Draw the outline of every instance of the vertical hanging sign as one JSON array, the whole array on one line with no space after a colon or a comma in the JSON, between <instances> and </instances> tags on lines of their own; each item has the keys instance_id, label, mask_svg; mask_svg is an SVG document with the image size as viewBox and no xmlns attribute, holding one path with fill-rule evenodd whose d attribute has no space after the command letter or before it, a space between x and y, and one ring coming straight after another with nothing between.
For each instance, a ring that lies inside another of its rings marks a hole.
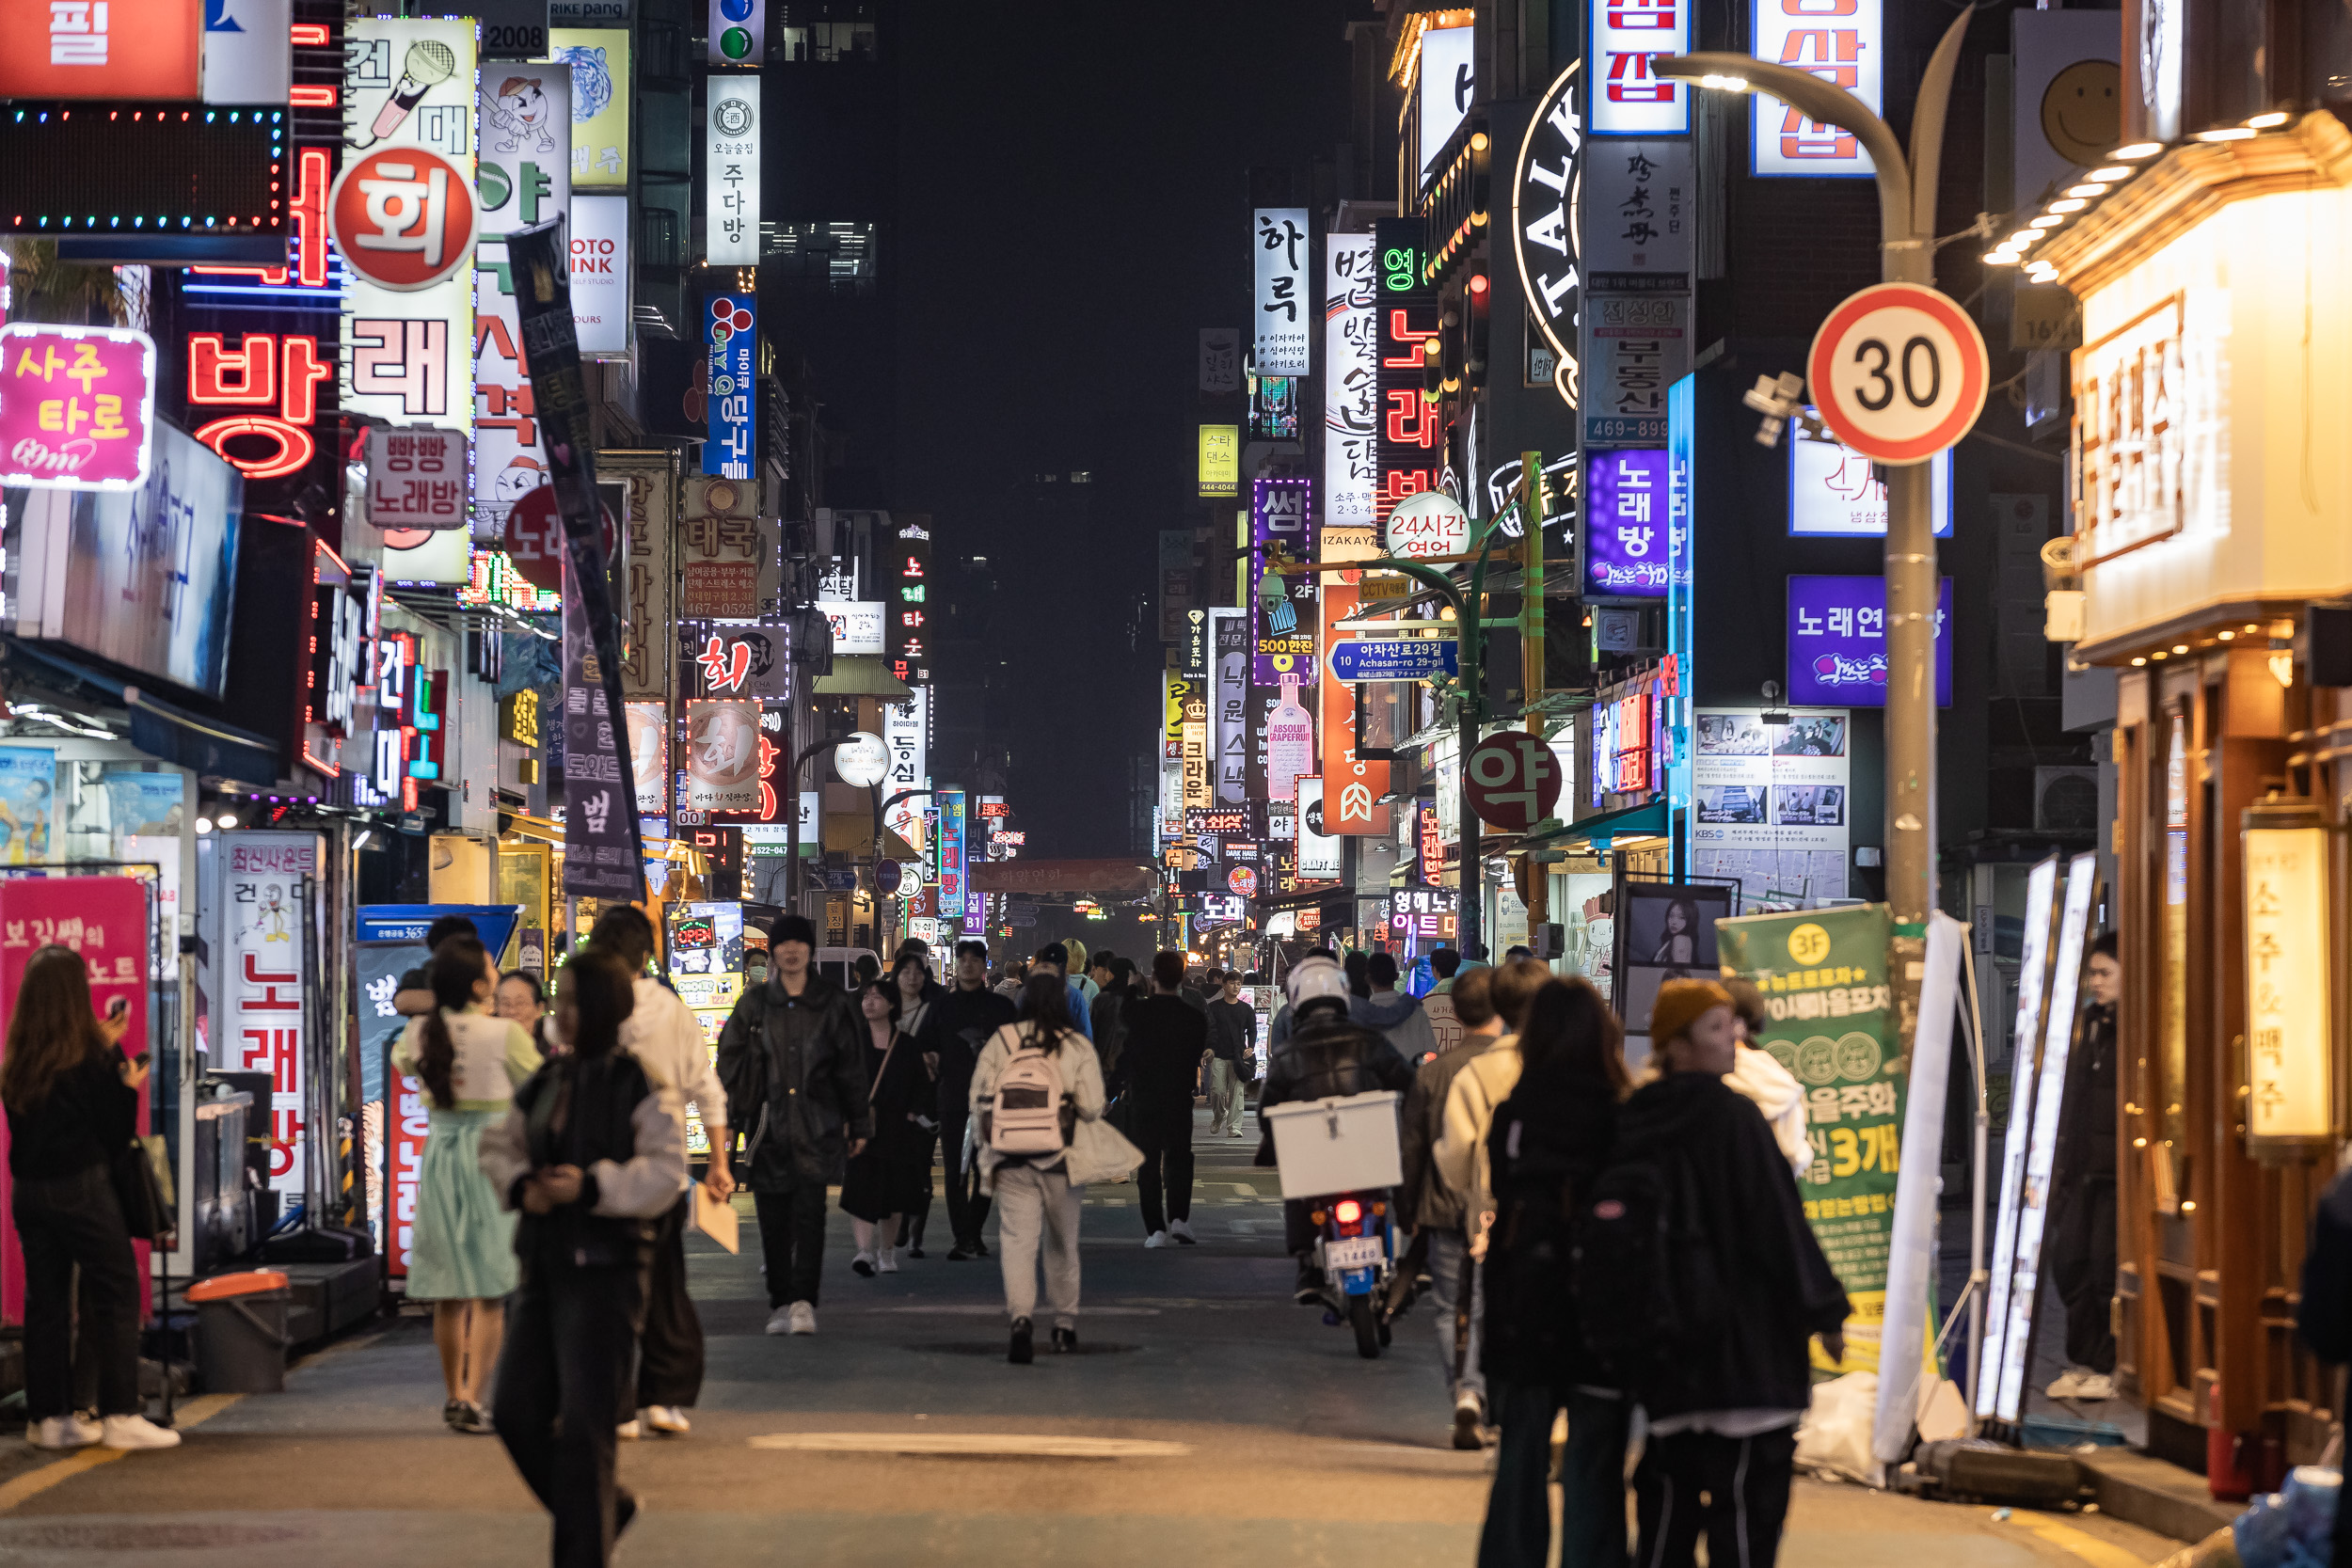
<instances>
[{"instance_id":1,"label":"vertical hanging sign","mask_svg":"<svg viewBox=\"0 0 2352 1568\"><path fill-rule=\"evenodd\" d=\"M706 256L710 266L756 266L759 258L761 198L761 124L760 76L714 75L708 78L706 126Z\"/></svg>"},{"instance_id":2,"label":"vertical hanging sign","mask_svg":"<svg viewBox=\"0 0 2352 1568\"><path fill-rule=\"evenodd\" d=\"M966 893L965 869L965 792L961 789L945 789L934 795L938 807L938 909L941 918L960 920L964 911Z\"/></svg>"},{"instance_id":3,"label":"vertical hanging sign","mask_svg":"<svg viewBox=\"0 0 2352 1568\"><path fill-rule=\"evenodd\" d=\"M1378 287L1374 269L1374 240L1370 234L1327 236L1325 301L1325 522L1369 525L1375 521L1374 498L1378 485L1376 443L1379 406L1376 327Z\"/></svg>"},{"instance_id":4,"label":"vertical hanging sign","mask_svg":"<svg viewBox=\"0 0 2352 1568\"><path fill-rule=\"evenodd\" d=\"M1884 36L1881 0L1752 0L1752 51L1758 59L1794 66L1854 94L1875 114L1883 114L1883 60ZM1810 121L1800 112L1760 93L1751 96L1751 173L1756 176L1869 177L1874 173L1873 162L1851 131Z\"/></svg>"},{"instance_id":5,"label":"vertical hanging sign","mask_svg":"<svg viewBox=\"0 0 2352 1568\"><path fill-rule=\"evenodd\" d=\"M1312 621L1317 592L1313 573L1280 576L1281 592L1269 602L1263 588L1267 566L1278 552L1295 562L1313 559L1317 531L1311 509L1311 482L1302 477L1254 480L1252 490L1251 611L1256 623L1253 678L1259 685L1275 686L1288 676L1306 686L1314 680L1315 628Z\"/></svg>"},{"instance_id":6,"label":"vertical hanging sign","mask_svg":"<svg viewBox=\"0 0 2352 1568\"><path fill-rule=\"evenodd\" d=\"M930 533L922 524L909 522L898 526L887 603L886 648L895 678L911 684L929 681L929 602Z\"/></svg>"},{"instance_id":7,"label":"vertical hanging sign","mask_svg":"<svg viewBox=\"0 0 2352 1568\"><path fill-rule=\"evenodd\" d=\"M317 879L320 862L318 835L295 832L244 832L230 837L219 898L225 942L223 983L228 1054L239 1070L271 1072L270 1187L299 1199L305 1191L305 1140L310 1130L304 976L309 966L306 950L307 885Z\"/></svg>"},{"instance_id":8,"label":"vertical hanging sign","mask_svg":"<svg viewBox=\"0 0 2352 1568\"><path fill-rule=\"evenodd\" d=\"M1310 374L1310 315L1311 300L1306 286L1309 248L1309 214L1305 208L1256 209L1253 247L1255 256L1254 370L1261 377Z\"/></svg>"},{"instance_id":9,"label":"vertical hanging sign","mask_svg":"<svg viewBox=\"0 0 2352 1568\"><path fill-rule=\"evenodd\" d=\"M1390 807L1379 802L1390 791L1391 763L1359 758L1357 752L1356 687L1334 678L1319 681L1323 836L1384 836L1391 832ZM1323 647L1334 646L1334 626L1355 613L1360 601L1359 588L1352 584L1327 583L1322 590Z\"/></svg>"},{"instance_id":10,"label":"vertical hanging sign","mask_svg":"<svg viewBox=\"0 0 2352 1568\"><path fill-rule=\"evenodd\" d=\"M1690 131L1690 84L1654 75L1649 67L1654 56L1685 55L1689 51L1691 0L1592 0L1589 51L1594 85L1590 127L1594 136L1682 135Z\"/></svg>"},{"instance_id":11,"label":"vertical hanging sign","mask_svg":"<svg viewBox=\"0 0 2352 1568\"><path fill-rule=\"evenodd\" d=\"M473 477L473 527L475 538L497 541L502 537L508 514L520 498L548 481L529 378L523 372L512 277L502 236L513 229L570 215L570 71L564 64L501 64L483 71L478 89L478 110L484 139L475 177L483 215L475 260L474 348L477 406Z\"/></svg>"},{"instance_id":12,"label":"vertical hanging sign","mask_svg":"<svg viewBox=\"0 0 2352 1568\"><path fill-rule=\"evenodd\" d=\"M1436 340L1439 329L1438 302L1423 281L1422 222L1417 218L1381 218L1376 225L1375 260L1377 281L1378 425L1376 440L1377 485L1374 499L1375 521L1384 531L1389 514L1406 498L1438 488L1442 463L1438 405L1424 397L1424 345Z\"/></svg>"}]
</instances>

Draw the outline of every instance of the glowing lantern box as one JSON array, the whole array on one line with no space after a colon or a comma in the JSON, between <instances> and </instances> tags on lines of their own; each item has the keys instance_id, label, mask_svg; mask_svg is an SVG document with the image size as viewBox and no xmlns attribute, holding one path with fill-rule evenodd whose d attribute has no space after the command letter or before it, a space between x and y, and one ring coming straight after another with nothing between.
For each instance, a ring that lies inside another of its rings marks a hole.
<instances>
[{"instance_id":1,"label":"glowing lantern box","mask_svg":"<svg viewBox=\"0 0 2352 1568\"><path fill-rule=\"evenodd\" d=\"M14 323L0 327L0 484L72 490L131 490L147 483L152 445L156 350L148 334L128 329Z\"/></svg>"},{"instance_id":2,"label":"glowing lantern box","mask_svg":"<svg viewBox=\"0 0 2352 1568\"><path fill-rule=\"evenodd\" d=\"M1402 1182L1398 1115L1399 1095L1390 1090L1273 1106L1263 1113L1272 1132L1282 1192L1285 1199L1385 1189Z\"/></svg>"}]
</instances>

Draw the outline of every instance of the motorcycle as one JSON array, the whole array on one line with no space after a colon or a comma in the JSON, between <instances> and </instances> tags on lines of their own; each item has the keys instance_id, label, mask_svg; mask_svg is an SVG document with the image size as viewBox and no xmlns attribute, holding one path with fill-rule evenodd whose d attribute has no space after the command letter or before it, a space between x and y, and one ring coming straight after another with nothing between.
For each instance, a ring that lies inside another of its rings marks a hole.
<instances>
[{"instance_id":1,"label":"motorcycle","mask_svg":"<svg viewBox=\"0 0 2352 1568\"><path fill-rule=\"evenodd\" d=\"M1396 1231L1387 1193L1343 1193L1312 1199L1310 1216L1318 1232L1314 1257L1323 1275L1324 1323L1334 1327L1344 1320L1354 1332L1359 1356L1374 1360L1391 1340L1390 1289L1399 1259Z\"/></svg>"}]
</instances>

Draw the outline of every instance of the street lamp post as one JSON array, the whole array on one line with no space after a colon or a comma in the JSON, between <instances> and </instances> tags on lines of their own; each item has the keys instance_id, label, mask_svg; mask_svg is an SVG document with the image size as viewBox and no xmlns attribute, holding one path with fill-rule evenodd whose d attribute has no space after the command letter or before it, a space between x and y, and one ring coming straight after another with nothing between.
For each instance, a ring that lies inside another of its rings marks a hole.
<instances>
[{"instance_id":1,"label":"street lamp post","mask_svg":"<svg viewBox=\"0 0 2352 1568\"><path fill-rule=\"evenodd\" d=\"M1885 705L1887 848L1885 883L1898 938L1898 958L1917 958L1923 952L1926 923L1935 901L1935 737L1934 628L1940 592L1931 520L1931 463L1883 467L1889 510L1883 559L1888 678ZM1854 95L1806 71L1725 52L1652 57L1652 73L1723 90L1764 94L1782 101L1817 122L1851 131L1870 154L1882 201L1883 280L1933 286L1934 217L1941 149L1951 82L1972 8L1951 23L1925 70L1917 96L1909 160L1890 127ZM1905 1006L1904 1033L1909 1036L1915 1006ZM1915 999L1915 985L1904 988L1907 1000Z\"/></svg>"}]
</instances>

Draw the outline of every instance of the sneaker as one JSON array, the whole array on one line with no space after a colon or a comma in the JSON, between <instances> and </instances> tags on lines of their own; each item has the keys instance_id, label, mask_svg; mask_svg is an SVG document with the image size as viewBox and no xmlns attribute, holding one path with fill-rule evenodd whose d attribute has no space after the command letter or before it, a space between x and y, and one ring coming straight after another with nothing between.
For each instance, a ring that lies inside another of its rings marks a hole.
<instances>
[{"instance_id":1,"label":"sneaker","mask_svg":"<svg viewBox=\"0 0 2352 1568\"><path fill-rule=\"evenodd\" d=\"M765 1333L771 1336L782 1336L792 1332L792 1315L788 1307L779 1307L772 1311L765 1325Z\"/></svg>"},{"instance_id":2,"label":"sneaker","mask_svg":"<svg viewBox=\"0 0 2352 1568\"><path fill-rule=\"evenodd\" d=\"M927 1252L918 1244L909 1245L905 1252L906 1257L913 1259L925 1259L928 1256Z\"/></svg>"},{"instance_id":3,"label":"sneaker","mask_svg":"<svg viewBox=\"0 0 2352 1568\"><path fill-rule=\"evenodd\" d=\"M991 1250L986 1245L984 1241L975 1241L971 1245L974 1257L986 1258L992 1256Z\"/></svg>"},{"instance_id":4,"label":"sneaker","mask_svg":"<svg viewBox=\"0 0 2352 1568\"><path fill-rule=\"evenodd\" d=\"M1055 1354L1073 1354L1077 1347L1077 1337L1073 1328L1057 1326L1052 1330L1051 1340Z\"/></svg>"},{"instance_id":5,"label":"sneaker","mask_svg":"<svg viewBox=\"0 0 2352 1568\"><path fill-rule=\"evenodd\" d=\"M468 1401L453 1399L445 1403L442 1414L445 1424L453 1431L462 1433L468 1415Z\"/></svg>"},{"instance_id":6,"label":"sneaker","mask_svg":"<svg viewBox=\"0 0 2352 1568\"><path fill-rule=\"evenodd\" d=\"M1458 1401L1454 1411L1451 1443L1454 1449L1468 1451L1480 1449L1483 1446L1481 1433L1483 1412L1478 1398L1471 1394L1464 1394Z\"/></svg>"},{"instance_id":7,"label":"sneaker","mask_svg":"<svg viewBox=\"0 0 2352 1568\"><path fill-rule=\"evenodd\" d=\"M615 1517L614 1533L615 1541L627 1529L638 1512L638 1503L634 1495L627 1489L615 1486Z\"/></svg>"},{"instance_id":8,"label":"sneaker","mask_svg":"<svg viewBox=\"0 0 2352 1568\"><path fill-rule=\"evenodd\" d=\"M633 1418L617 1424L616 1436L621 1440L640 1440L643 1434L643 1422L638 1418Z\"/></svg>"},{"instance_id":9,"label":"sneaker","mask_svg":"<svg viewBox=\"0 0 2352 1568\"><path fill-rule=\"evenodd\" d=\"M1240 1129L1236 1128L1228 1133L1229 1138L1238 1139L1245 1136L1244 1132Z\"/></svg>"},{"instance_id":10,"label":"sneaker","mask_svg":"<svg viewBox=\"0 0 2352 1568\"><path fill-rule=\"evenodd\" d=\"M685 1435L691 1431L691 1421L681 1407L655 1405L646 1408L643 1416L644 1423L657 1433L673 1436Z\"/></svg>"},{"instance_id":11,"label":"sneaker","mask_svg":"<svg viewBox=\"0 0 2352 1568\"><path fill-rule=\"evenodd\" d=\"M2086 1372L2080 1378L2076 1399L2085 1402L2102 1402L2115 1399L2116 1393L2113 1378L2108 1373Z\"/></svg>"},{"instance_id":12,"label":"sneaker","mask_svg":"<svg viewBox=\"0 0 2352 1568\"><path fill-rule=\"evenodd\" d=\"M160 1449L180 1446L183 1436L178 1431L154 1424L141 1415L110 1415L103 1418L103 1444L105 1449L117 1450Z\"/></svg>"},{"instance_id":13,"label":"sneaker","mask_svg":"<svg viewBox=\"0 0 2352 1568\"><path fill-rule=\"evenodd\" d=\"M77 1413L69 1412L66 1416L46 1418L27 1425L26 1441L36 1448L53 1450L79 1449L99 1441L103 1433L100 1423L87 1420Z\"/></svg>"},{"instance_id":14,"label":"sneaker","mask_svg":"<svg viewBox=\"0 0 2352 1568\"><path fill-rule=\"evenodd\" d=\"M895 1248L883 1247L879 1252L879 1273L885 1275L894 1275L899 1272Z\"/></svg>"},{"instance_id":15,"label":"sneaker","mask_svg":"<svg viewBox=\"0 0 2352 1568\"><path fill-rule=\"evenodd\" d=\"M487 1412L478 1402L461 1402L462 1409L458 1416L451 1421L452 1430L461 1434L475 1435L488 1435L494 1433L495 1429Z\"/></svg>"},{"instance_id":16,"label":"sneaker","mask_svg":"<svg viewBox=\"0 0 2352 1568\"><path fill-rule=\"evenodd\" d=\"M818 1331L817 1320L813 1304L806 1301L796 1301L789 1306L789 1333L793 1335L815 1335Z\"/></svg>"},{"instance_id":17,"label":"sneaker","mask_svg":"<svg viewBox=\"0 0 2352 1568\"><path fill-rule=\"evenodd\" d=\"M854 1273L862 1277L872 1277L876 1272L873 1255L865 1251L859 1251L853 1257L851 1266Z\"/></svg>"},{"instance_id":18,"label":"sneaker","mask_svg":"<svg viewBox=\"0 0 2352 1568\"><path fill-rule=\"evenodd\" d=\"M971 1260L979 1255L961 1242L953 1244L946 1256L947 1261L961 1261Z\"/></svg>"},{"instance_id":19,"label":"sneaker","mask_svg":"<svg viewBox=\"0 0 2352 1568\"><path fill-rule=\"evenodd\" d=\"M1170 1221L1168 1234L1174 1240L1182 1244L1190 1245L1198 1244L1197 1239L1187 1219L1181 1218Z\"/></svg>"},{"instance_id":20,"label":"sneaker","mask_svg":"<svg viewBox=\"0 0 2352 1568\"><path fill-rule=\"evenodd\" d=\"M1165 1247L1169 1244L1168 1232L1164 1230L1155 1230L1147 1236L1143 1244L1148 1248L1156 1249Z\"/></svg>"},{"instance_id":21,"label":"sneaker","mask_svg":"<svg viewBox=\"0 0 2352 1568\"><path fill-rule=\"evenodd\" d=\"M2045 1396L2057 1400L2074 1400L2082 1397L2082 1386L2087 1374L2080 1369L2070 1367L2044 1388Z\"/></svg>"},{"instance_id":22,"label":"sneaker","mask_svg":"<svg viewBox=\"0 0 2352 1568\"><path fill-rule=\"evenodd\" d=\"M1033 1363L1033 1334L1031 1321L1026 1318L1018 1318L1012 1321L1008 1361L1015 1365L1028 1365Z\"/></svg>"}]
</instances>

